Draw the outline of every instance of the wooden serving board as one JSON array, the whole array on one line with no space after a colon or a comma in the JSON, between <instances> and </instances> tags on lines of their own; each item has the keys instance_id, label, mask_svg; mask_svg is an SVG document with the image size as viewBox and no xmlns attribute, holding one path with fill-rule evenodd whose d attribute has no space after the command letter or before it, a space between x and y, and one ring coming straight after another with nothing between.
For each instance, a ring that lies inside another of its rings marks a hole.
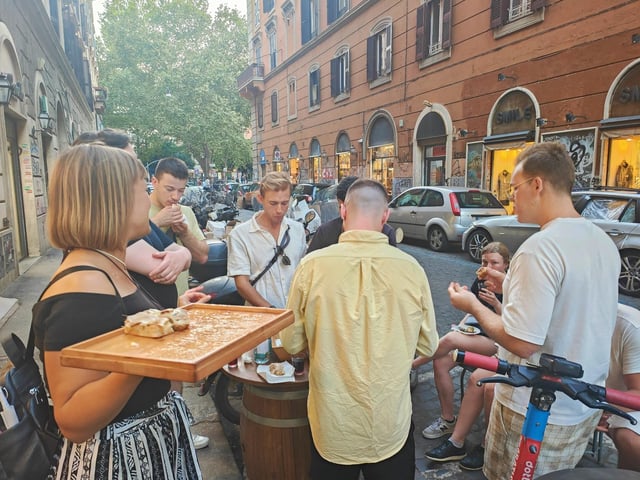
<instances>
[{"instance_id":1,"label":"wooden serving board","mask_svg":"<svg viewBox=\"0 0 640 480\"><path fill-rule=\"evenodd\" d=\"M191 304L184 307L190 314L190 328L159 338L147 338L124 334L122 328L65 348L61 352L61 364L65 366L122 373L189 382L199 381L292 323L294 319L292 310L258 307L200 304Z\"/></svg>"}]
</instances>

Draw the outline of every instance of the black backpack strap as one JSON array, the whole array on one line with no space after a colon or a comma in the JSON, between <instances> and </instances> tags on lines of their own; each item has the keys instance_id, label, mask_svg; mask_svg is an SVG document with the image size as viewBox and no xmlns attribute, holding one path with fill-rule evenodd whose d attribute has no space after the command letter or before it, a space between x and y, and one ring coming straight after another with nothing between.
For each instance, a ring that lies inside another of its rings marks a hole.
<instances>
[{"instance_id":1,"label":"black backpack strap","mask_svg":"<svg viewBox=\"0 0 640 480\"><path fill-rule=\"evenodd\" d=\"M4 338L2 341L2 346L12 364L18 369L24 362L26 357L26 349L24 344L20 338L13 332L9 337ZM32 329L30 329L29 339L30 343L35 336Z\"/></svg>"}]
</instances>

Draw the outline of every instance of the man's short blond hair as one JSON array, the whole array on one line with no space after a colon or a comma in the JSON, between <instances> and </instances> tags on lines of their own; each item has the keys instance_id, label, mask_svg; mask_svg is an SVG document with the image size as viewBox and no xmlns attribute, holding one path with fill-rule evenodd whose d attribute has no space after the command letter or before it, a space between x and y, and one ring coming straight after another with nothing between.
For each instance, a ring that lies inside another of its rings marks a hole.
<instances>
[{"instance_id":1,"label":"man's short blond hair","mask_svg":"<svg viewBox=\"0 0 640 480\"><path fill-rule=\"evenodd\" d=\"M292 184L290 180L289 175L284 172L269 172L264 176L260 182L260 195L264 198L266 191L281 191L288 190L291 194L292 188Z\"/></svg>"},{"instance_id":2,"label":"man's short blond hair","mask_svg":"<svg viewBox=\"0 0 640 480\"><path fill-rule=\"evenodd\" d=\"M93 248L105 250L114 250L126 244L128 217L133 205L133 188L136 181L145 178L146 172L141 162L122 149L95 144L85 144L71 147L61 154L57 160L50 179L48 198L49 202L47 221L48 236L53 246L65 250L73 248Z\"/></svg>"}]
</instances>

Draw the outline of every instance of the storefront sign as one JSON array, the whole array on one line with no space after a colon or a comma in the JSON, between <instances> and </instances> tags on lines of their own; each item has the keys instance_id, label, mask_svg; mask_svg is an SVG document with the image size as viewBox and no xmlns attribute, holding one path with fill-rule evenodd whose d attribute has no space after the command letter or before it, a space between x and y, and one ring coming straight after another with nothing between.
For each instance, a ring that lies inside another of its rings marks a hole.
<instances>
[{"instance_id":1,"label":"storefront sign","mask_svg":"<svg viewBox=\"0 0 640 480\"><path fill-rule=\"evenodd\" d=\"M612 98L611 107L609 118L633 116L640 115L640 63L627 72L618 83L615 88Z\"/></svg>"},{"instance_id":2,"label":"storefront sign","mask_svg":"<svg viewBox=\"0 0 640 480\"><path fill-rule=\"evenodd\" d=\"M513 91L501 98L498 102L494 111L491 123L491 135L496 135L520 131L535 130L535 107L531 98L525 93L521 91Z\"/></svg>"}]
</instances>

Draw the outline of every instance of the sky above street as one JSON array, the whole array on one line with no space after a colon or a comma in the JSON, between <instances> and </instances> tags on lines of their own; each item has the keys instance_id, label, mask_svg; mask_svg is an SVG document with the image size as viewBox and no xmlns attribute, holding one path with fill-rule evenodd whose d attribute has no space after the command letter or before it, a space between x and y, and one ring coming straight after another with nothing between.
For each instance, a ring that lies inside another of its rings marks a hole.
<instances>
[{"instance_id":1,"label":"sky above street","mask_svg":"<svg viewBox=\"0 0 640 480\"><path fill-rule=\"evenodd\" d=\"M232 8L239 10L242 14L246 16L246 0L208 0L209 6L209 12L212 16L220 4L221 5L226 5ZM99 35L100 31L99 21L100 17L104 10L104 5L107 0L93 0L93 7L95 26L96 33Z\"/></svg>"}]
</instances>

